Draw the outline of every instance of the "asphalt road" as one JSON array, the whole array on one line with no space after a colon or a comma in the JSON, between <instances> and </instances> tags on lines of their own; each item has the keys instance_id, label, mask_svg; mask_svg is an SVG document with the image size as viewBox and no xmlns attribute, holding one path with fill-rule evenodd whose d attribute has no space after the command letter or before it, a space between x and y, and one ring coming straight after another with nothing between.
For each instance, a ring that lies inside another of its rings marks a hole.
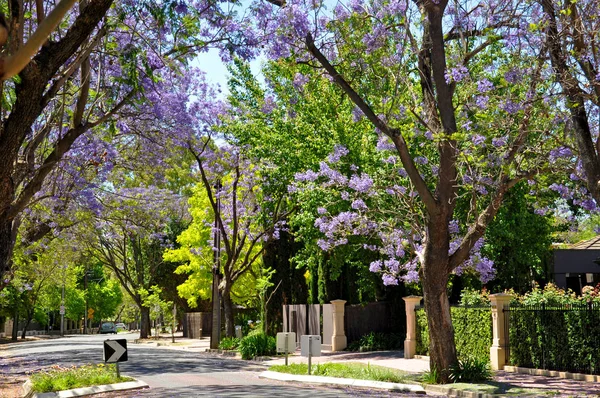
<instances>
[{"instance_id":1,"label":"asphalt road","mask_svg":"<svg viewBox=\"0 0 600 398\"><path fill-rule=\"evenodd\" d=\"M258 378L258 374L267 368L259 363L239 360L179 349L132 344L132 340L137 338L137 334L119 334L118 338L128 338L128 361L120 364L121 373L142 380L150 385L150 389L95 395L99 398L168 397L292 397L330 398L337 397L408 397L417 395L348 388L335 388L273 381ZM103 361L103 340L116 337L103 335L88 335L27 342L4 346L0 352L0 376L5 375L12 377L19 376L55 365L63 367L91 363L99 363Z\"/></svg>"}]
</instances>

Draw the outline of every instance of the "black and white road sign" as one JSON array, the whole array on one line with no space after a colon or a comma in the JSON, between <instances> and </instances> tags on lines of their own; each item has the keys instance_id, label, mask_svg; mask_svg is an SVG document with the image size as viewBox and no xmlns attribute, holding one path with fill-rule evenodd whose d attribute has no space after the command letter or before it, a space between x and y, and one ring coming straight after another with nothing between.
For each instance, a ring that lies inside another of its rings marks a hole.
<instances>
[{"instance_id":1,"label":"black and white road sign","mask_svg":"<svg viewBox=\"0 0 600 398\"><path fill-rule=\"evenodd\" d=\"M104 361L108 363L123 362L128 360L127 353L127 343L126 339L120 339L116 340L104 340Z\"/></svg>"}]
</instances>

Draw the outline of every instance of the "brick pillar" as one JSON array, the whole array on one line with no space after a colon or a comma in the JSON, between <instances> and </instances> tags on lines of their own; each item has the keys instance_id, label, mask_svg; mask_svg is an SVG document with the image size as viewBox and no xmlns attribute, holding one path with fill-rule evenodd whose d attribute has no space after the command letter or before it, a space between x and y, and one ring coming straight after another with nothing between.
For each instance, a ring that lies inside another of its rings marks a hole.
<instances>
[{"instance_id":1,"label":"brick pillar","mask_svg":"<svg viewBox=\"0 0 600 398\"><path fill-rule=\"evenodd\" d=\"M344 323L344 304L347 302L344 300L331 300L332 307L333 325L332 346L331 350L332 352L344 350L347 346L347 337L345 336Z\"/></svg>"},{"instance_id":2,"label":"brick pillar","mask_svg":"<svg viewBox=\"0 0 600 398\"><path fill-rule=\"evenodd\" d=\"M406 322L406 338L404 344L404 359L410 359L414 357L416 353L416 318L415 307L421 303L422 297L420 296L409 296L402 298L405 302Z\"/></svg>"},{"instance_id":3,"label":"brick pillar","mask_svg":"<svg viewBox=\"0 0 600 398\"><path fill-rule=\"evenodd\" d=\"M505 326L506 318L503 309L508 307L512 296L508 294L498 293L489 296L492 308L493 334L493 338L492 345L490 349L490 359L492 370L502 370L506 362L506 343Z\"/></svg>"}]
</instances>

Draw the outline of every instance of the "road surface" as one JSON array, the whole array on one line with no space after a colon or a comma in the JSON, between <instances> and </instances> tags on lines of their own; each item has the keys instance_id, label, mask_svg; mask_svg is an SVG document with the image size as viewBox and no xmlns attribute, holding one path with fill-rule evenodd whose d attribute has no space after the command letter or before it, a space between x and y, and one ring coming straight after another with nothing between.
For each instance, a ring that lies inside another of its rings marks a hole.
<instances>
[{"instance_id":1,"label":"road surface","mask_svg":"<svg viewBox=\"0 0 600 398\"><path fill-rule=\"evenodd\" d=\"M257 378L259 373L266 370L266 366L256 362L244 361L171 347L157 347L133 344L133 339L138 338L137 334L119 334L118 338L128 338L128 361L120 364L121 373L149 383L150 389L125 392L106 393L94 396L99 398L168 397L290 397L332 398L337 397L408 397L417 395L348 388L342 388L286 383ZM26 374L57 365L64 367L102 362L104 340L117 338L112 335L86 335L34 341L0 346L0 378L25 378Z\"/></svg>"}]
</instances>

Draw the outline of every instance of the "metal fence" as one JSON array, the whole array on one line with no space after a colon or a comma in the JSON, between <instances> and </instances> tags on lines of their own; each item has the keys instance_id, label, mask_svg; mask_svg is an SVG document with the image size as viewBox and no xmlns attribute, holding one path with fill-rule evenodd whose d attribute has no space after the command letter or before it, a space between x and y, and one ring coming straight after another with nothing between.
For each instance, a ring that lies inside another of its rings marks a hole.
<instances>
[{"instance_id":1,"label":"metal fence","mask_svg":"<svg viewBox=\"0 0 600 398\"><path fill-rule=\"evenodd\" d=\"M591 374L600 374L600 303L589 303L581 305L548 305L544 304L532 306L514 305L503 309L506 317L505 327L507 363L512 365L533 368Z\"/></svg>"}]
</instances>

